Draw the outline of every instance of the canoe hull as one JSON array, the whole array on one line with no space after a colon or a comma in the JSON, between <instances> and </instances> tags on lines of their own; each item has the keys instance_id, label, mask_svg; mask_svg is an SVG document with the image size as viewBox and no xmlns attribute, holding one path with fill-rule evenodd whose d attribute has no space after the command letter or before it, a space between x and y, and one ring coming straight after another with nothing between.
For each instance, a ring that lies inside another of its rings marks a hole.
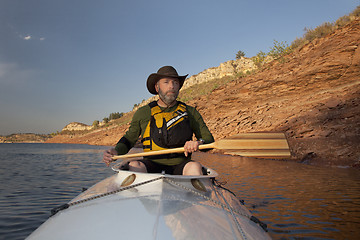
<instances>
[{"instance_id":1,"label":"canoe hull","mask_svg":"<svg viewBox=\"0 0 360 240\"><path fill-rule=\"evenodd\" d=\"M60 211L50 218L28 237L28 239L135 239L270 239L269 235L257 224L250 220L251 214L231 193L213 184L213 180L218 174L210 169L208 175L196 177L137 173L119 170L118 173L96 184L70 202L68 208Z\"/></svg>"}]
</instances>

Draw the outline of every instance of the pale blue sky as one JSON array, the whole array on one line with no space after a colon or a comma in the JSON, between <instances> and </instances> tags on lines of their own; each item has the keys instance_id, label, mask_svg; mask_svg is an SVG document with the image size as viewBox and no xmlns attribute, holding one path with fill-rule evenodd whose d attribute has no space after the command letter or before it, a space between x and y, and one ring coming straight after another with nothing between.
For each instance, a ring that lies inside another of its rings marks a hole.
<instances>
[{"instance_id":1,"label":"pale blue sky","mask_svg":"<svg viewBox=\"0 0 360 240\"><path fill-rule=\"evenodd\" d=\"M75 121L90 124L95 120L101 120L114 112L129 112L134 105L151 96L146 89L145 83L149 74L157 71L160 66L173 65L179 73L193 75L226 61L235 59L235 54L240 50L244 51L247 57L252 57L260 51L269 52L274 40L285 41L289 44L297 37L302 37L304 27L313 28L325 22L332 22L342 16L350 13L360 4L360 0L304 0L300 1L282 0L261 0L257 1L233 0L155 0L56 0L0 0L0 136L12 133L49 133L59 131L70 122Z\"/></svg>"}]
</instances>

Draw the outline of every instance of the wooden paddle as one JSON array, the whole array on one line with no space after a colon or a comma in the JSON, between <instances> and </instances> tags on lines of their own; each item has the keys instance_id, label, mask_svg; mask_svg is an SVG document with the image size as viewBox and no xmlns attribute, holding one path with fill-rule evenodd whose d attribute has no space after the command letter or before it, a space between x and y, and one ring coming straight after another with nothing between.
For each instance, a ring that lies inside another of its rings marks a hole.
<instances>
[{"instance_id":1,"label":"wooden paddle","mask_svg":"<svg viewBox=\"0 0 360 240\"><path fill-rule=\"evenodd\" d=\"M265 158L287 158L291 156L285 134L281 133L243 133L224 139L219 140L209 144L204 144L199 146L199 150L212 149L216 149L223 150L227 153L244 156L258 157ZM139 157L152 156L175 153L184 153L184 148L182 147L169 149L156 151L145 152L130 154L113 156L112 159L114 160L133 157Z\"/></svg>"}]
</instances>

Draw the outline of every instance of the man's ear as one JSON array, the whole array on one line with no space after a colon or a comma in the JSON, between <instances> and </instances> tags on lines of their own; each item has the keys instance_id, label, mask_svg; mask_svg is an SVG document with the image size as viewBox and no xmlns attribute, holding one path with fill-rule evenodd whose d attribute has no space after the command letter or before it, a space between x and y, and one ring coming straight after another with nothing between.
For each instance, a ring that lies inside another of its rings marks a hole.
<instances>
[{"instance_id":1,"label":"man's ear","mask_svg":"<svg viewBox=\"0 0 360 240\"><path fill-rule=\"evenodd\" d=\"M159 92L159 88L158 83L157 81L155 84L155 89L157 93Z\"/></svg>"}]
</instances>

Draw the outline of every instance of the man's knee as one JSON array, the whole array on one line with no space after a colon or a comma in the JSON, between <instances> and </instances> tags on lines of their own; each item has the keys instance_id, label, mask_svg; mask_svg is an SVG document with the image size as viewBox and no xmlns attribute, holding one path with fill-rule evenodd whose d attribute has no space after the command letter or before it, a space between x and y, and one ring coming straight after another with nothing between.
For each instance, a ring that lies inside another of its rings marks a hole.
<instances>
[{"instance_id":1,"label":"man's knee","mask_svg":"<svg viewBox=\"0 0 360 240\"><path fill-rule=\"evenodd\" d=\"M142 164L138 161L131 161L130 163L129 161L129 166L134 167L140 167L141 165Z\"/></svg>"},{"instance_id":2,"label":"man's knee","mask_svg":"<svg viewBox=\"0 0 360 240\"><path fill-rule=\"evenodd\" d=\"M129 169L130 171L141 172L147 172L147 170L145 164L139 161L131 161L129 164Z\"/></svg>"},{"instance_id":3,"label":"man's knee","mask_svg":"<svg viewBox=\"0 0 360 240\"><path fill-rule=\"evenodd\" d=\"M183 170L183 175L202 175L202 165L200 163L196 162L188 162L185 166Z\"/></svg>"},{"instance_id":4,"label":"man's knee","mask_svg":"<svg viewBox=\"0 0 360 240\"><path fill-rule=\"evenodd\" d=\"M198 162L189 162L184 166L188 166L192 168L201 168L201 164Z\"/></svg>"}]
</instances>

